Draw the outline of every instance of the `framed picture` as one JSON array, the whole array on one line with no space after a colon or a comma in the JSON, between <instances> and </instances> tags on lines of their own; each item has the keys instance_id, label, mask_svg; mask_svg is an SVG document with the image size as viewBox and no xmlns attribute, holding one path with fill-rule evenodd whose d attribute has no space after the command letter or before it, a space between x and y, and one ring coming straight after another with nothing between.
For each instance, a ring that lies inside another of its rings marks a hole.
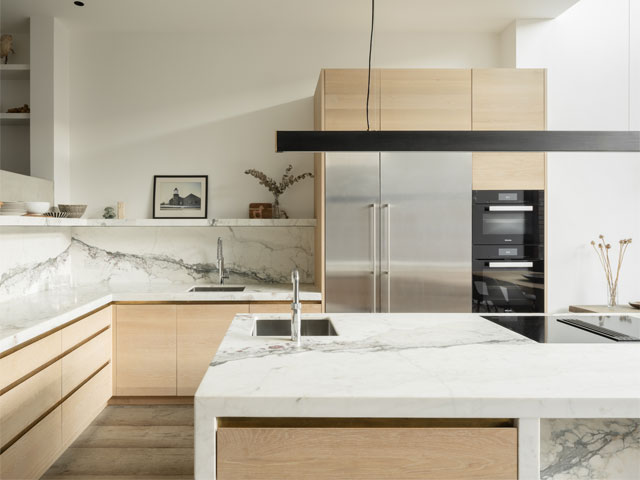
<instances>
[{"instance_id":1,"label":"framed picture","mask_svg":"<svg viewBox=\"0 0 640 480\"><path fill-rule=\"evenodd\" d=\"M198 218L207 218L208 190L208 176L198 176L180 175L176 176L156 175L154 179L153 218L167 218L172 219L189 218L193 219Z\"/></svg>"}]
</instances>

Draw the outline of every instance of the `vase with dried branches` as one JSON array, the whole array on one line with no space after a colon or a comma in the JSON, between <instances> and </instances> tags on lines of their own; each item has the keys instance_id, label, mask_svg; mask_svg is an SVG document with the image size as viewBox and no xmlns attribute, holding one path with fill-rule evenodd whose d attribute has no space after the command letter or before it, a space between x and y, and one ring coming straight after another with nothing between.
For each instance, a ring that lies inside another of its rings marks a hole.
<instances>
[{"instance_id":1,"label":"vase with dried branches","mask_svg":"<svg viewBox=\"0 0 640 480\"><path fill-rule=\"evenodd\" d=\"M598 241L591 241L591 244L596 253L604 271L607 282L608 306L611 308L617 306L618 292L618 285L621 269L626 252L629 246L632 242L632 238L619 240L619 249L618 253L617 266L612 265L610 253L612 249L611 244L607 243L603 235L599 235Z\"/></svg>"},{"instance_id":2,"label":"vase with dried branches","mask_svg":"<svg viewBox=\"0 0 640 480\"><path fill-rule=\"evenodd\" d=\"M262 172L255 169L247 169L244 173L252 176L258 180L260 184L265 186L274 196L274 201L272 207L272 218L276 219L282 216L280 208L279 198L287 189L296 183L308 177L312 178L314 177L313 173L308 172L295 176L292 174L293 166L289 165L285 171L280 182L278 182Z\"/></svg>"}]
</instances>

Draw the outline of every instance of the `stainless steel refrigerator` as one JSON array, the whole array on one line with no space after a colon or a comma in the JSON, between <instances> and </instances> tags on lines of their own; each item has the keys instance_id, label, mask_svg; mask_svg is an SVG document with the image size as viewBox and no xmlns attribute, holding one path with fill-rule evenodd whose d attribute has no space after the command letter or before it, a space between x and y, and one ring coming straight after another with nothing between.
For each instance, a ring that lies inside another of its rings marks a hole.
<instances>
[{"instance_id":1,"label":"stainless steel refrigerator","mask_svg":"<svg viewBox=\"0 0 640 480\"><path fill-rule=\"evenodd\" d=\"M326 312L470 312L472 307L472 164L471 153L398 152L368 153L326 153L326 272Z\"/></svg>"}]
</instances>

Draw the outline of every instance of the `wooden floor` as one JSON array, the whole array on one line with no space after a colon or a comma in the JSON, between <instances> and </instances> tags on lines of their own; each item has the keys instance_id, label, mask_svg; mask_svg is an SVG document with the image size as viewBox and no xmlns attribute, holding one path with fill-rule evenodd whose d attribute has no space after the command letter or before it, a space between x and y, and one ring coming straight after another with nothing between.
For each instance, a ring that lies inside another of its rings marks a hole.
<instances>
[{"instance_id":1,"label":"wooden floor","mask_svg":"<svg viewBox=\"0 0 640 480\"><path fill-rule=\"evenodd\" d=\"M147 406L125 405L113 405L107 407L41 478L46 479L85 480L173 479L193 479L194 446L193 427L193 405L161 405Z\"/></svg>"}]
</instances>

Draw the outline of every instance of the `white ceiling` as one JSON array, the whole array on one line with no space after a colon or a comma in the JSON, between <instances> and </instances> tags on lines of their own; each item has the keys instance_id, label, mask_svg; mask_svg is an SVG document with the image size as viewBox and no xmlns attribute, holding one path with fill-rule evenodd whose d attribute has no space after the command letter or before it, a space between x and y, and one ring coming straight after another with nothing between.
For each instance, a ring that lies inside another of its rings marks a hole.
<instances>
[{"instance_id":1,"label":"white ceiling","mask_svg":"<svg viewBox=\"0 0 640 480\"><path fill-rule=\"evenodd\" d=\"M59 17L72 29L118 31L242 31L246 29L253 31L295 31L320 30L324 31L365 30L369 28L370 0L85 0L85 7L75 7L72 0L0 0L3 32L14 32L26 29L28 16L45 15ZM513 20L519 18L554 18L580 0L377 0L376 5L376 29L383 31L453 31L500 32Z\"/></svg>"}]
</instances>

